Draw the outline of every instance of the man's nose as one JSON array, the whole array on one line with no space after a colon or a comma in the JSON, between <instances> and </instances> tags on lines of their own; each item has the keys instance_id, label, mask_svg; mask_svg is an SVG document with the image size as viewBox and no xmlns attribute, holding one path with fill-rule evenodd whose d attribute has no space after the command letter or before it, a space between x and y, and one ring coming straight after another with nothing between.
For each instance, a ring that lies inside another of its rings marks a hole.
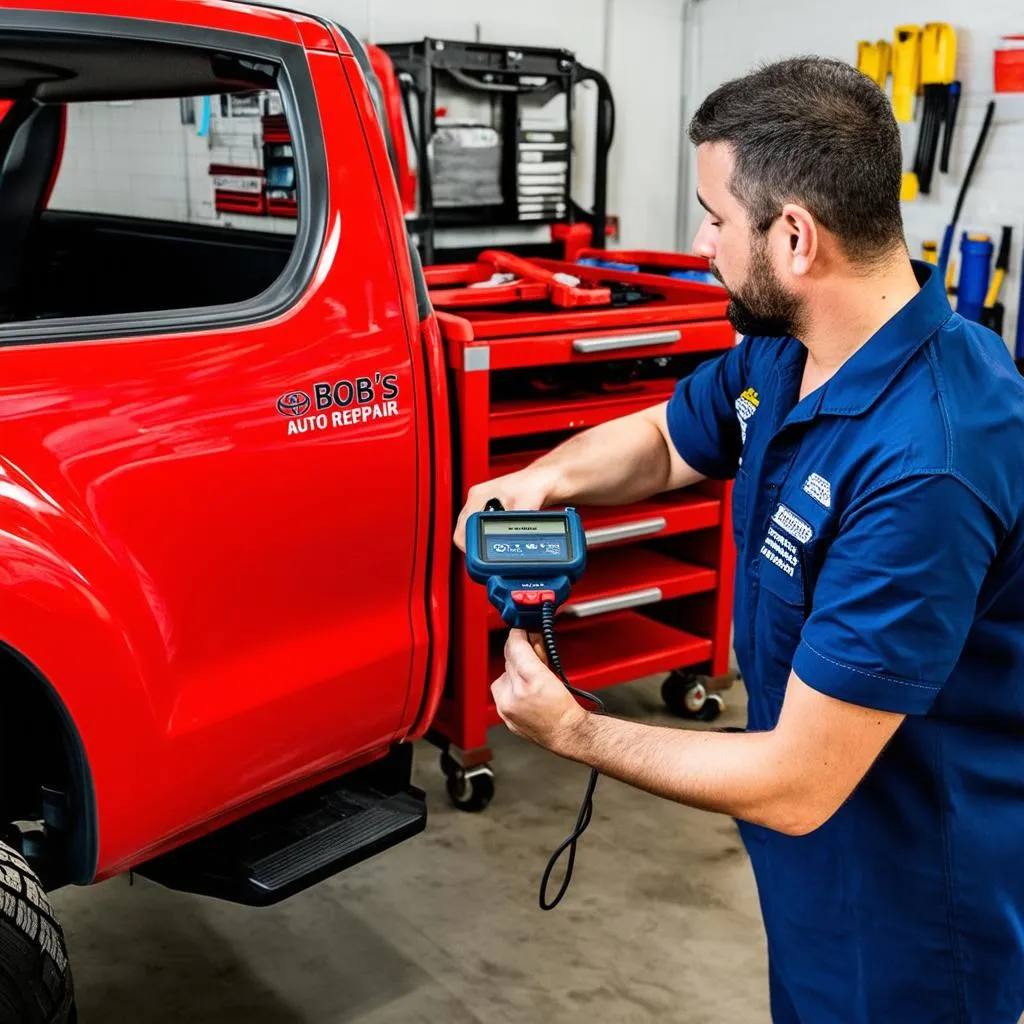
<instances>
[{"instance_id":1,"label":"man's nose","mask_svg":"<svg viewBox=\"0 0 1024 1024\"><path fill-rule=\"evenodd\" d=\"M692 252L707 259L714 259L716 252L714 232L710 222L710 215L705 215L693 241Z\"/></svg>"}]
</instances>

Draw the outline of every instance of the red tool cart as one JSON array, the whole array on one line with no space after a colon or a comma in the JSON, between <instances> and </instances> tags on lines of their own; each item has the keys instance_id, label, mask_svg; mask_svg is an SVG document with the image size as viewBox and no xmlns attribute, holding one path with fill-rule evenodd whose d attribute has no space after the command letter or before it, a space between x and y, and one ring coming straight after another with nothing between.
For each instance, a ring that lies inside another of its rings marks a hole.
<instances>
[{"instance_id":1,"label":"red tool cart","mask_svg":"<svg viewBox=\"0 0 1024 1024\"><path fill-rule=\"evenodd\" d=\"M574 432L650 406L668 398L678 380L704 360L734 345L736 333L725 318L726 300L720 289L649 274L618 272L541 259L527 261L506 253L484 252L476 263L427 267L427 283L444 335L455 408L458 507L470 486L520 468ZM560 651L573 685L593 691L658 673L669 673L662 690L666 703L678 713L711 718L721 709L720 699L708 698L700 676L728 673L734 562L727 484L709 481L699 486L624 507L580 509L587 533L588 569L559 615ZM505 628L481 587L469 581L460 558L453 564L451 653L448 683L431 737L440 747L451 800L465 810L483 810L495 792L487 730L500 722L490 696L490 683L502 673Z\"/></svg>"}]
</instances>

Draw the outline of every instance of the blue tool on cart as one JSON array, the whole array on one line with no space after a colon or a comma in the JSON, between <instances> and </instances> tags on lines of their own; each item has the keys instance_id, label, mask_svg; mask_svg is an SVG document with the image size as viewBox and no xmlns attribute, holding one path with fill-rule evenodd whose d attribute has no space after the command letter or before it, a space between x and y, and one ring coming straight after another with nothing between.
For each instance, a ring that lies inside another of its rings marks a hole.
<instances>
[{"instance_id":1,"label":"blue tool on cart","mask_svg":"<svg viewBox=\"0 0 1024 1024\"><path fill-rule=\"evenodd\" d=\"M661 273L672 279L711 285L717 287L723 287L721 283L710 271L689 269L675 270L659 270L654 272ZM621 272L638 273L642 270L639 263L630 263L592 257L580 257L576 262L581 265L596 267Z\"/></svg>"},{"instance_id":2,"label":"blue tool on cart","mask_svg":"<svg viewBox=\"0 0 1024 1024\"><path fill-rule=\"evenodd\" d=\"M572 586L586 568L586 538L580 517L573 507L558 511L506 511L497 499L490 500L484 511L472 514L466 524L466 568L471 579L486 586L488 597L509 627L542 633L549 665L574 697L590 702L601 712L605 706L596 696L571 686L562 668L554 637L555 610L568 598ZM574 829L549 860L541 881L539 900L541 909L550 910L559 904L571 881L578 842L593 817L592 799L599 773L592 769ZM569 854L564 878L555 897L549 901L546 894L550 876L559 858L567 849Z\"/></svg>"}]
</instances>

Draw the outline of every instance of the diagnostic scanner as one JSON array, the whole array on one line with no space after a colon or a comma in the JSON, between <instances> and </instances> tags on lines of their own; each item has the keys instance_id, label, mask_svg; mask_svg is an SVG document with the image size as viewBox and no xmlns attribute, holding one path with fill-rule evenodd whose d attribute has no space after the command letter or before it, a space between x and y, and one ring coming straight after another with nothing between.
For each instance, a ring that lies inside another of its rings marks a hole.
<instances>
[{"instance_id":1,"label":"diagnostic scanner","mask_svg":"<svg viewBox=\"0 0 1024 1024\"><path fill-rule=\"evenodd\" d=\"M488 597L509 627L540 633L545 603L557 608L568 598L572 586L584 570L586 562L586 541L581 519L573 507L560 511L484 511L470 515L466 530L466 563L469 576L476 582L485 584Z\"/></svg>"}]
</instances>

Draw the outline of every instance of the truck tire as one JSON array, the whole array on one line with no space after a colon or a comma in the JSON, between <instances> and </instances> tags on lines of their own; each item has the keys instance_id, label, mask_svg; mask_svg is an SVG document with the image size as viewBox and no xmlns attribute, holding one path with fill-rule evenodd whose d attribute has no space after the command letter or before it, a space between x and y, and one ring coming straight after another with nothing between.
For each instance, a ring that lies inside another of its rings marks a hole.
<instances>
[{"instance_id":1,"label":"truck tire","mask_svg":"<svg viewBox=\"0 0 1024 1024\"><path fill-rule=\"evenodd\" d=\"M23 858L11 848L0 842L0 1024L70 1024L76 1019L72 978L64 935L40 883Z\"/></svg>"}]
</instances>

